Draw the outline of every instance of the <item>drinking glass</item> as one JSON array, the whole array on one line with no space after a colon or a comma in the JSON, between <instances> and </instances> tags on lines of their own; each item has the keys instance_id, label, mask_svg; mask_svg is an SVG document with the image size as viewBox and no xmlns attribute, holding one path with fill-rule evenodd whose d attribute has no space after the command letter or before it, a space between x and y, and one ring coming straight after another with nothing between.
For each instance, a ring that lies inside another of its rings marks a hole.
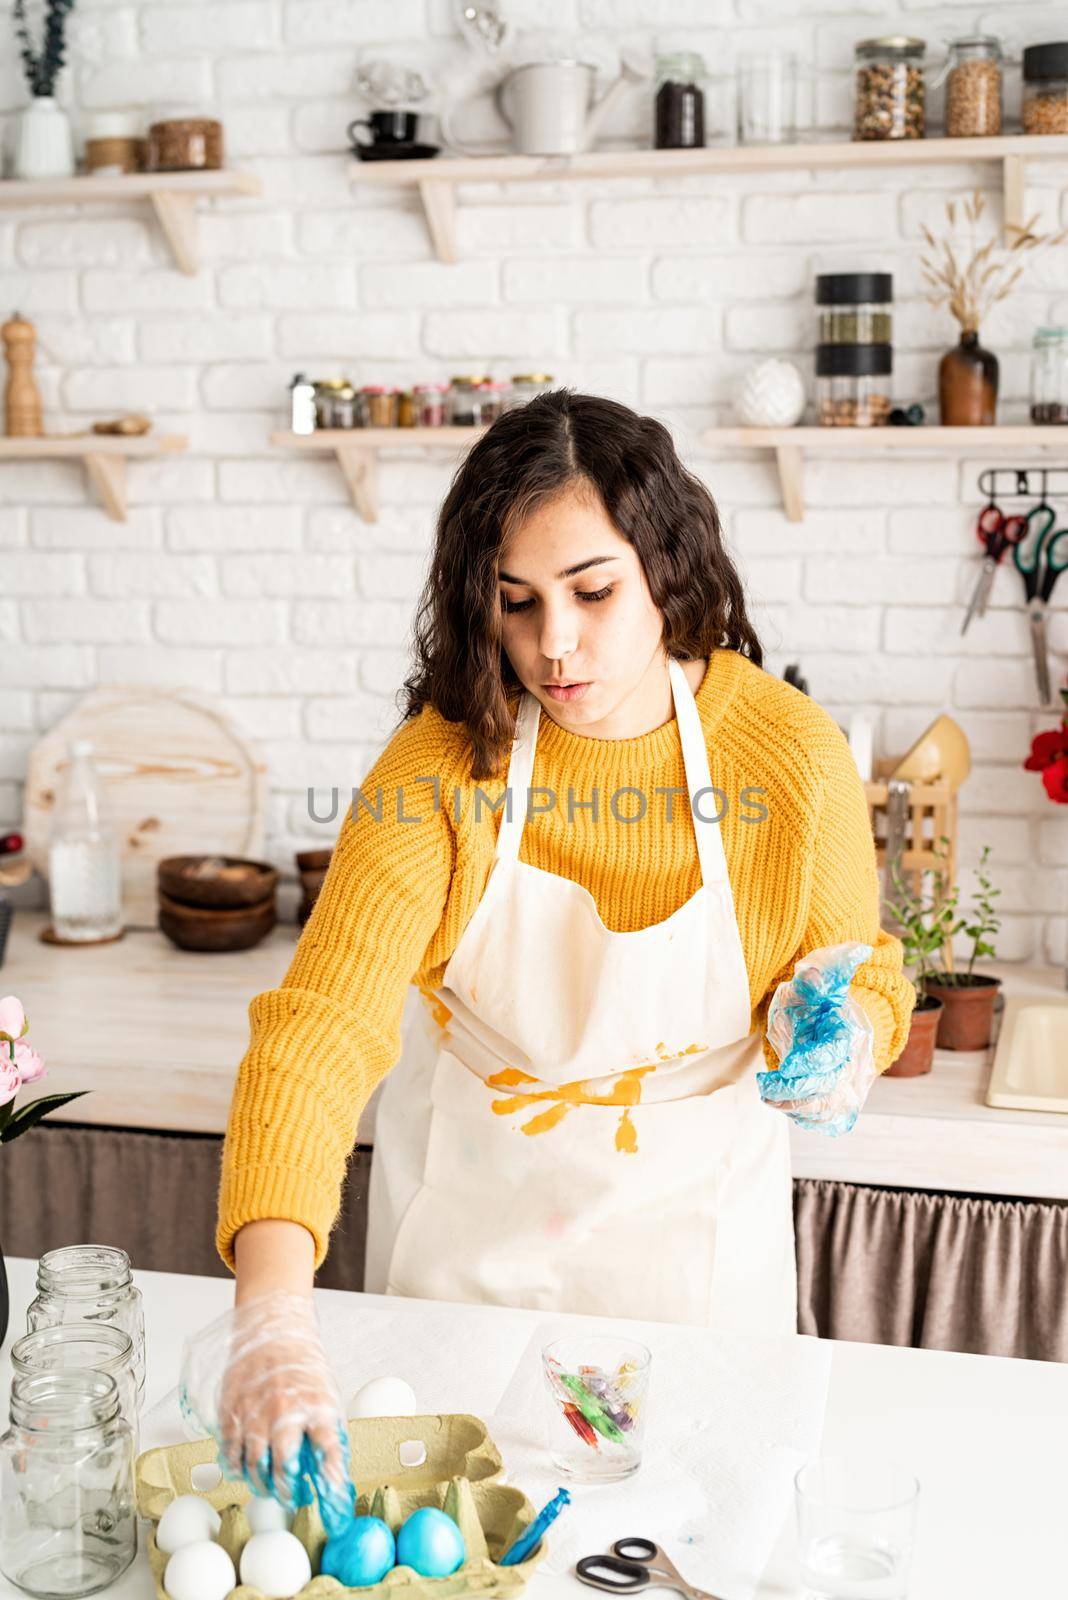
<instances>
[{"instance_id":1,"label":"drinking glass","mask_svg":"<svg viewBox=\"0 0 1068 1600\"><path fill-rule=\"evenodd\" d=\"M580 1333L552 1341L542 1351L545 1402L553 1466L576 1482L614 1482L631 1476L640 1467L651 1356L649 1349L638 1342L599 1334L585 1335Z\"/></svg>"},{"instance_id":2,"label":"drinking glass","mask_svg":"<svg viewBox=\"0 0 1068 1600\"><path fill-rule=\"evenodd\" d=\"M776 51L741 56L738 67L738 141L743 144L770 144L790 142L796 137L797 61L792 55Z\"/></svg>"},{"instance_id":3,"label":"drinking glass","mask_svg":"<svg viewBox=\"0 0 1068 1600\"><path fill-rule=\"evenodd\" d=\"M863 1458L823 1457L810 1462L795 1477L802 1580L805 1600L905 1600L914 1539L919 1485L914 1476L896 1463Z\"/></svg>"}]
</instances>

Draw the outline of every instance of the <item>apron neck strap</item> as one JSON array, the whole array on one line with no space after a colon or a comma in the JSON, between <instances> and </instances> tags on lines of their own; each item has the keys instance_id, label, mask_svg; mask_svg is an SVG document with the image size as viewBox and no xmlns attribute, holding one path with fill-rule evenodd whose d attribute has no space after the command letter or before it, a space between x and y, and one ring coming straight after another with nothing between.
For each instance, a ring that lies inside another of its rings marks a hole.
<instances>
[{"instance_id":1,"label":"apron neck strap","mask_svg":"<svg viewBox=\"0 0 1068 1600\"><path fill-rule=\"evenodd\" d=\"M719 796L713 795L705 736L694 696L679 661L669 657L668 668L686 775L689 808L695 833L703 884L707 886L727 879L726 864L718 823ZM506 782L505 800L494 857L517 861L525 822L542 706L528 690L520 700ZM672 813L678 823L681 808L677 802ZM693 810L694 796L703 790L697 802L697 815ZM649 796L650 805L659 797Z\"/></svg>"}]
</instances>

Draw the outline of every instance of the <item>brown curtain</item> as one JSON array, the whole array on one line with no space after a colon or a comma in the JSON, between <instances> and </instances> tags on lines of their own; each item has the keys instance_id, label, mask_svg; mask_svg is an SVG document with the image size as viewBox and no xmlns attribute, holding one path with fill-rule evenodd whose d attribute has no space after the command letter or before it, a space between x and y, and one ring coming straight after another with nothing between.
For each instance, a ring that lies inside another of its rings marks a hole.
<instances>
[{"instance_id":1,"label":"brown curtain","mask_svg":"<svg viewBox=\"0 0 1068 1600\"><path fill-rule=\"evenodd\" d=\"M794 1187L801 1331L839 1339L1068 1361L1068 1204L1001 1200L867 1187L820 1180L796 1180ZM49 1249L68 1243L102 1241L125 1247L135 1268L227 1276L213 1246L221 1138L46 1124L0 1150L0 1243L7 1254L36 1258ZM318 1283L326 1288L362 1289L370 1149L357 1148L350 1163L342 1209ZM24 1308L12 1307L13 1326Z\"/></svg>"},{"instance_id":2,"label":"brown curtain","mask_svg":"<svg viewBox=\"0 0 1068 1600\"><path fill-rule=\"evenodd\" d=\"M794 1187L799 1286L799 1330L826 1337L964 1352L1067 1361L1068 1357L1068 1203L994 1199L851 1185L823 1180L797 1180Z\"/></svg>"}]
</instances>

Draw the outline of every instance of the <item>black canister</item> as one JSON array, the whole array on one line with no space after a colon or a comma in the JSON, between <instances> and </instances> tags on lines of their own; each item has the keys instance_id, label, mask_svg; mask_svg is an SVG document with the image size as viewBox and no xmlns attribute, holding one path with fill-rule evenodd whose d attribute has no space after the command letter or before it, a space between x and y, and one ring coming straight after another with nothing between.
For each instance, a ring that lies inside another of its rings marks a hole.
<instances>
[{"instance_id":1,"label":"black canister","mask_svg":"<svg viewBox=\"0 0 1068 1600\"><path fill-rule=\"evenodd\" d=\"M892 340L892 274L880 272L818 274L816 281L816 302L819 313L818 341L820 345L889 345Z\"/></svg>"}]
</instances>

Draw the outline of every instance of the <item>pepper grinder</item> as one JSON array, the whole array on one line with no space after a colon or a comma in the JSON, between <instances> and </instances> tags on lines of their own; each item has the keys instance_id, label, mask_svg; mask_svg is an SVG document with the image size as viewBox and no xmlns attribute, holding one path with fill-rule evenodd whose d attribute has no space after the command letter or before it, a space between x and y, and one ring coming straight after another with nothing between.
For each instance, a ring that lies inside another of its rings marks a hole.
<instances>
[{"instance_id":1,"label":"pepper grinder","mask_svg":"<svg viewBox=\"0 0 1068 1600\"><path fill-rule=\"evenodd\" d=\"M36 336L35 327L16 312L0 329L9 370L5 394L5 428L9 437L40 437L43 433L42 409L40 395L33 376L33 364Z\"/></svg>"}]
</instances>

